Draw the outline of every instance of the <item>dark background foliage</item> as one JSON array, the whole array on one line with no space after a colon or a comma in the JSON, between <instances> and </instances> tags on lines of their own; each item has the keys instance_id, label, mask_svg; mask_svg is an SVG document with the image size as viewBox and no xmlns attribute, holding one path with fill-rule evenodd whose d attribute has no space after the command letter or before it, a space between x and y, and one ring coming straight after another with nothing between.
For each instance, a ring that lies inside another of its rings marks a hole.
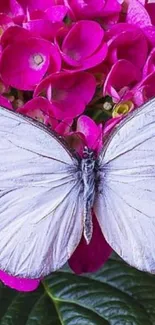
<instances>
[{"instance_id":1,"label":"dark background foliage","mask_svg":"<svg viewBox=\"0 0 155 325\"><path fill-rule=\"evenodd\" d=\"M42 284L38 290L32 293L19 293L1 285L0 290L0 325L59 325L63 324L68 325L155 325L155 276L140 272L130 267L121 260L114 254L99 272L93 274L78 276L72 273L67 267L53 274L44 280Z\"/></svg>"}]
</instances>

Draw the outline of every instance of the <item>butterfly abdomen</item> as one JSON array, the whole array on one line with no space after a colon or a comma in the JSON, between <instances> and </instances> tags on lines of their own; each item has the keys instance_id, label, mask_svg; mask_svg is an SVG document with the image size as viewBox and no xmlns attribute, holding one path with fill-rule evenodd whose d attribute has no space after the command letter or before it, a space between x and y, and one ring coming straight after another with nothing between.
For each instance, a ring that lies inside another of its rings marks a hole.
<instances>
[{"instance_id":1,"label":"butterfly abdomen","mask_svg":"<svg viewBox=\"0 0 155 325\"><path fill-rule=\"evenodd\" d=\"M92 237L93 230L92 215L92 211L91 211L93 206L95 195L95 165L96 161L95 159L95 155L93 151L86 147L85 146L83 153L83 157L81 163L82 177L84 188L84 211L83 215L84 227L84 236L87 243L88 244L89 244Z\"/></svg>"}]
</instances>

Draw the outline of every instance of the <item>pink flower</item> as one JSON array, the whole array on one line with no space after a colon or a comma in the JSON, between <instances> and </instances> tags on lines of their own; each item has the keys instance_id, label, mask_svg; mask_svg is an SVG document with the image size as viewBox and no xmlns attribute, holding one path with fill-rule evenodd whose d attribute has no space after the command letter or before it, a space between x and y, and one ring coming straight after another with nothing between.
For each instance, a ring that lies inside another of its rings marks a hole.
<instances>
[{"instance_id":1,"label":"pink flower","mask_svg":"<svg viewBox=\"0 0 155 325\"><path fill-rule=\"evenodd\" d=\"M125 23L118 23L108 30L105 34L105 38L108 45L108 54L107 59L108 63L113 64L117 62L118 60L123 59L127 60L132 63L137 67L142 68L144 65L147 57L148 51L148 45L147 40L144 34L140 28L136 26Z\"/></svg>"},{"instance_id":2,"label":"pink flower","mask_svg":"<svg viewBox=\"0 0 155 325\"><path fill-rule=\"evenodd\" d=\"M25 12L28 11L28 12L32 12L36 10L41 10L43 11L50 7L50 6L55 4L55 1L51 0L36 0L38 1L30 0L18 0L18 2Z\"/></svg>"},{"instance_id":3,"label":"pink flower","mask_svg":"<svg viewBox=\"0 0 155 325\"><path fill-rule=\"evenodd\" d=\"M17 110L18 112L31 117L46 125L51 126L51 129L56 131L59 134L64 136L69 132L73 119L69 118L63 119L64 120L59 120L55 115L56 109L49 100L43 97L36 97L31 100L30 100Z\"/></svg>"},{"instance_id":4,"label":"pink flower","mask_svg":"<svg viewBox=\"0 0 155 325\"><path fill-rule=\"evenodd\" d=\"M103 96L108 95L112 97L114 101L114 102L118 102L122 99L123 99L126 94L132 89L133 85L137 83L141 78L141 74L139 69L130 62L126 60L118 60L112 67L105 81L103 88ZM129 98L125 97L126 101Z\"/></svg>"},{"instance_id":5,"label":"pink flower","mask_svg":"<svg viewBox=\"0 0 155 325\"><path fill-rule=\"evenodd\" d=\"M92 272L94 272L98 270L107 260L112 252L111 248L106 241L102 233L97 220L94 214L93 215L93 235L91 241L89 245L87 245L83 235L80 242L78 246L71 257L68 262L72 270L77 274Z\"/></svg>"},{"instance_id":6,"label":"pink flower","mask_svg":"<svg viewBox=\"0 0 155 325\"><path fill-rule=\"evenodd\" d=\"M18 89L25 90L33 90L36 85L40 82L49 68L51 71L51 65L52 59L54 63L53 66L53 72L57 71L60 66L60 57L58 52L54 45L49 42L42 39L34 38L30 37L20 41L14 42L6 47L3 51L0 64L0 70L1 76L4 82L9 85Z\"/></svg>"},{"instance_id":7,"label":"pink flower","mask_svg":"<svg viewBox=\"0 0 155 325\"><path fill-rule=\"evenodd\" d=\"M103 132L103 137L106 137L108 134L109 136L109 134L116 125L120 122L123 117L124 116L120 116L118 117L112 118L107 121L104 125Z\"/></svg>"},{"instance_id":8,"label":"pink flower","mask_svg":"<svg viewBox=\"0 0 155 325\"><path fill-rule=\"evenodd\" d=\"M95 78L91 74L86 72L70 73L65 72L61 72L56 74L52 74L45 78L36 88L34 92L34 96L39 96L44 93L45 95L51 102L55 108L55 115L57 118L62 120L66 118L74 118L79 115L83 112L86 106L91 100L95 92L96 84Z\"/></svg>"},{"instance_id":9,"label":"pink flower","mask_svg":"<svg viewBox=\"0 0 155 325\"><path fill-rule=\"evenodd\" d=\"M50 124L49 123L49 120L54 116L53 111L53 107L52 105L46 98L42 97L37 97L30 100L24 104L25 105L19 108L18 107L18 112L33 118L36 119L46 125Z\"/></svg>"},{"instance_id":10,"label":"pink flower","mask_svg":"<svg viewBox=\"0 0 155 325\"><path fill-rule=\"evenodd\" d=\"M68 8L66 6L62 5L55 5L51 6L47 9L46 9L45 13L47 18L53 22L62 22L65 17L66 16L68 12Z\"/></svg>"},{"instance_id":11,"label":"pink flower","mask_svg":"<svg viewBox=\"0 0 155 325\"><path fill-rule=\"evenodd\" d=\"M150 16L143 4L138 0L128 0L127 3L127 9L126 18L126 22L131 24L135 24L140 27L142 28L146 26L152 25Z\"/></svg>"},{"instance_id":12,"label":"pink flower","mask_svg":"<svg viewBox=\"0 0 155 325\"><path fill-rule=\"evenodd\" d=\"M84 20L86 21L80 21L76 23L71 27L69 32L67 28L63 34L61 33L61 37L57 37L57 43L59 43L60 51L63 59L66 64L66 68L72 70L84 70L95 66L102 62L105 58L107 54L107 46L104 40L104 32L100 25L97 22ZM63 35L63 39L61 39L62 35Z\"/></svg>"},{"instance_id":13,"label":"pink flower","mask_svg":"<svg viewBox=\"0 0 155 325\"><path fill-rule=\"evenodd\" d=\"M23 23L22 26L26 29L30 31L32 36L39 37L52 41L53 41L56 36L59 29L63 27L64 25L62 21L66 12L66 6L52 6L45 11L41 11L37 10L29 14ZM60 14L61 18L57 19L59 14ZM54 10L53 11L53 7L56 9Z\"/></svg>"},{"instance_id":14,"label":"pink flower","mask_svg":"<svg viewBox=\"0 0 155 325\"><path fill-rule=\"evenodd\" d=\"M13 17L14 22L19 23L22 21L24 14L23 8L21 6L19 2L20 1L14 0L1 0L0 3L0 12L5 14L11 17L12 19Z\"/></svg>"},{"instance_id":15,"label":"pink flower","mask_svg":"<svg viewBox=\"0 0 155 325\"><path fill-rule=\"evenodd\" d=\"M26 292L35 290L39 286L40 280L41 279L30 279L18 278L10 275L0 270L0 280L6 285L13 289L17 289L15 290Z\"/></svg>"},{"instance_id":16,"label":"pink flower","mask_svg":"<svg viewBox=\"0 0 155 325\"><path fill-rule=\"evenodd\" d=\"M147 76L139 83L132 89L132 98L137 107L143 104L148 100L154 97L155 97L155 71L154 71Z\"/></svg>"},{"instance_id":17,"label":"pink flower","mask_svg":"<svg viewBox=\"0 0 155 325\"><path fill-rule=\"evenodd\" d=\"M154 70L155 72L155 48L153 48L153 49L150 53L148 57L145 65L143 69L143 78L144 78L148 75L152 73Z\"/></svg>"},{"instance_id":18,"label":"pink flower","mask_svg":"<svg viewBox=\"0 0 155 325\"><path fill-rule=\"evenodd\" d=\"M148 13L151 20L151 23L154 27L155 25L155 3L153 2L147 2L145 6L146 9ZM149 24L150 26L150 23Z\"/></svg>"},{"instance_id":19,"label":"pink flower","mask_svg":"<svg viewBox=\"0 0 155 325\"><path fill-rule=\"evenodd\" d=\"M84 1L76 0L66 0L65 2L66 4L69 8L71 13L71 17L75 17L73 18L77 20L80 19L94 19L101 18L109 16L113 16L117 14L121 11L121 7L120 3L116 0L106 0L108 1L102 0L96 0L98 1L92 0L82 0Z\"/></svg>"},{"instance_id":20,"label":"pink flower","mask_svg":"<svg viewBox=\"0 0 155 325\"><path fill-rule=\"evenodd\" d=\"M27 30L17 25L16 25L9 27L2 35L1 40L1 44L3 48L3 49L9 45L10 45L15 42L23 41L25 38L25 40L31 37L32 36L30 32Z\"/></svg>"},{"instance_id":21,"label":"pink flower","mask_svg":"<svg viewBox=\"0 0 155 325\"><path fill-rule=\"evenodd\" d=\"M0 37L2 36L4 31L8 29L6 28L10 28L9 27L14 25L14 23L11 17L8 16L2 13L0 13Z\"/></svg>"}]
</instances>

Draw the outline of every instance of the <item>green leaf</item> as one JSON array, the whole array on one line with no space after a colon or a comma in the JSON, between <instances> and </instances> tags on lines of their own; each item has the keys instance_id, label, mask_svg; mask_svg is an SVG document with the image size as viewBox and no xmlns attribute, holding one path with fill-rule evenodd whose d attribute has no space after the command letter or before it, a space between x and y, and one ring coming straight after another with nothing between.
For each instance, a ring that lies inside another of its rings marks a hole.
<instances>
[{"instance_id":1,"label":"green leaf","mask_svg":"<svg viewBox=\"0 0 155 325\"><path fill-rule=\"evenodd\" d=\"M104 267L96 273L79 276L75 275L67 268L61 270L52 274L44 280L42 284L38 290L32 293L20 293L3 286L0 287L0 325L85 325L155 325L155 277L132 268L126 264L115 255L104 265Z\"/></svg>"}]
</instances>

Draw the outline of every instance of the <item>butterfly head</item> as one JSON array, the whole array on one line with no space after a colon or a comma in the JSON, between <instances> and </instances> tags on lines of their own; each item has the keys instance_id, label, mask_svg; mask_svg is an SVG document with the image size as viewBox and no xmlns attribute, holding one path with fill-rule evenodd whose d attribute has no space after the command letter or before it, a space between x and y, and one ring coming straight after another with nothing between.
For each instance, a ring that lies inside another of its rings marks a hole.
<instances>
[{"instance_id":1,"label":"butterfly head","mask_svg":"<svg viewBox=\"0 0 155 325\"><path fill-rule=\"evenodd\" d=\"M83 150L82 158L85 159L95 160L95 152L91 149L86 146L85 146Z\"/></svg>"}]
</instances>

